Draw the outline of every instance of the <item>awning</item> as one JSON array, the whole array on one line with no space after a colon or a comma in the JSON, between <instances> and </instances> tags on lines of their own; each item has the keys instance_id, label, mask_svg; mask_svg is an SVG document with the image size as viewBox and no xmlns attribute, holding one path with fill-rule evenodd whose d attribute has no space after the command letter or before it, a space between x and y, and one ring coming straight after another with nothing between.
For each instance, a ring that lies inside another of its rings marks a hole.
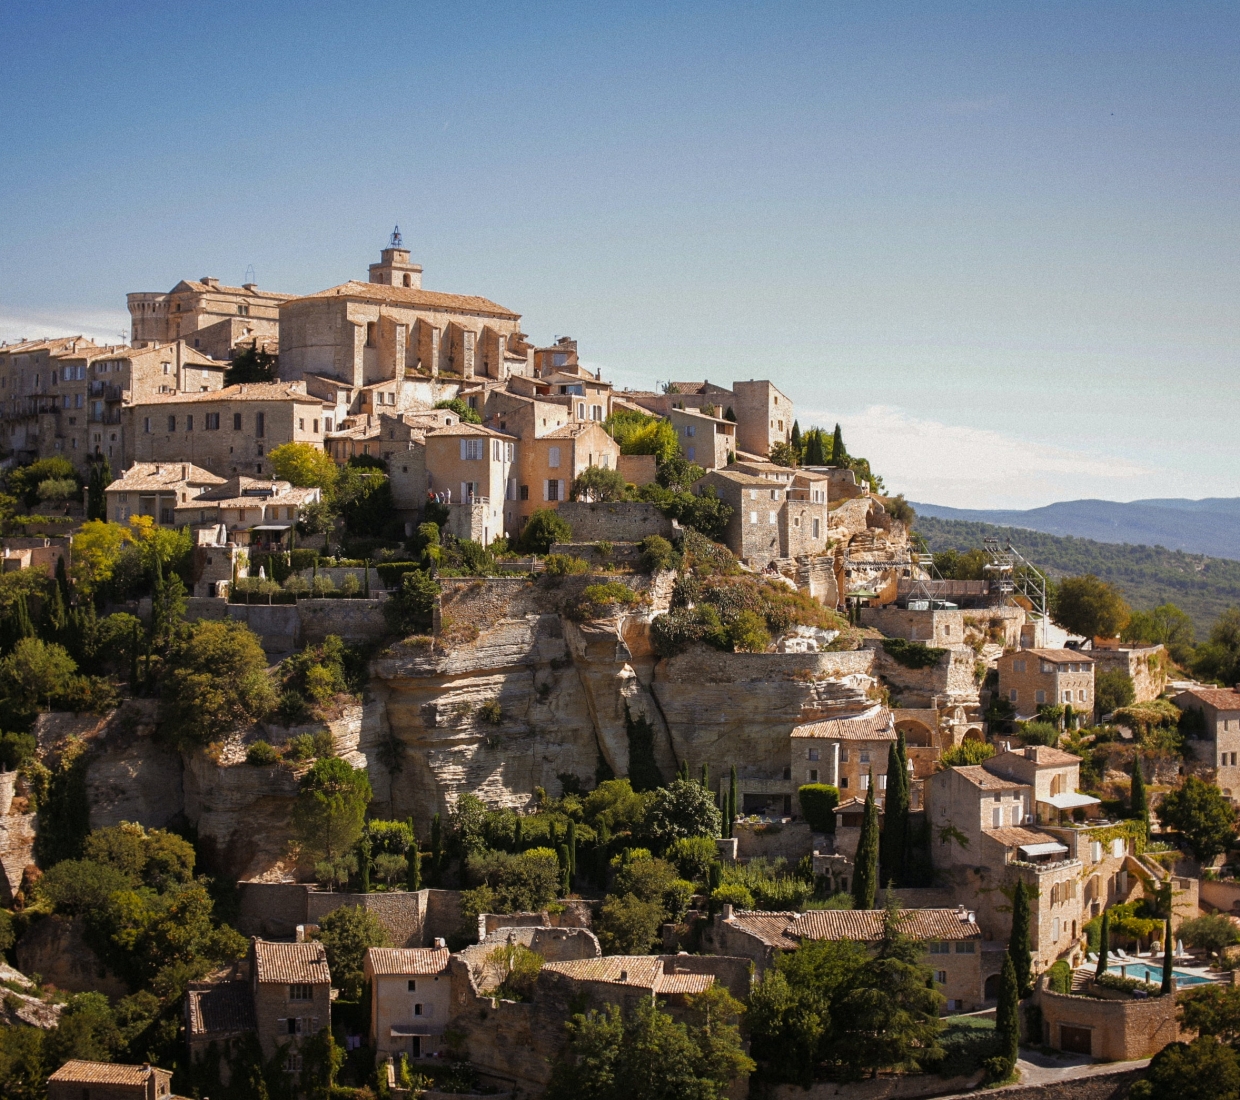
<instances>
[{"instance_id":1,"label":"awning","mask_svg":"<svg viewBox=\"0 0 1240 1100\"><path fill-rule=\"evenodd\" d=\"M1070 809L1099 804L1101 799L1076 792L1059 793L1040 800L1047 803L1060 810Z\"/></svg>"},{"instance_id":2,"label":"awning","mask_svg":"<svg viewBox=\"0 0 1240 1100\"><path fill-rule=\"evenodd\" d=\"M1019 851L1028 856L1039 856L1069 852L1068 848L1059 842L1045 842L1019 846Z\"/></svg>"},{"instance_id":3,"label":"awning","mask_svg":"<svg viewBox=\"0 0 1240 1100\"><path fill-rule=\"evenodd\" d=\"M292 525L256 525L248 529L253 532L284 532L289 530Z\"/></svg>"},{"instance_id":4,"label":"awning","mask_svg":"<svg viewBox=\"0 0 1240 1100\"><path fill-rule=\"evenodd\" d=\"M406 1038L418 1036L424 1037L442 1033L443 1028L436 1028L430 1024L413 1024L393 1025L390 1029L390 1038Z\"/></svg>"}]
</instances>

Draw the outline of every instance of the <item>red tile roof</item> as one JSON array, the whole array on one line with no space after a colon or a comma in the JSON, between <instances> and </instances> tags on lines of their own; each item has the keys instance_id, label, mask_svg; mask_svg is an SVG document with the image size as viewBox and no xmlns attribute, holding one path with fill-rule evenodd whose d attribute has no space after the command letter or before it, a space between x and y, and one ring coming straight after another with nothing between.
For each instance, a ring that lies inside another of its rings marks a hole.
<instances>
[{"instance_id":1,"label":"red tile roof","mask_svg":"<svg viewBox=\"0 0 1240 1100\"><path fill-rule=\"evenodd\" d=\"M278 943L259 940L254 943L256 978L260 983L283 983L318 984L331 982L323 944L318 942L296 943Z\"/></svg>"},{"instance_id":2,"label":"red tile roof","mask_svg":"<svg viewBox=\"0 0 1240 1100\"><path fill-rule=\"evenodd\" d=\"M446 948L369 948L366 954L367 971L375 976L432 975L443 973L447 968L452 953Z\"/></svg>"},{"instance_id":3,"label":"red tile roof","mask_svg":"<svg viewBox=\"0 0 1240 1100\"><path fill-rule=\"evenodd\" d=\"M1093 660L1088 654L1077 650L1063 649L1026 649L1004 656L1011 656L1020 657L1024 655L1032 655L1044 660L1056 663L1084 662L1092 664Z\"/></svg>"},{"instance_id":4,"label":"red tile roof","mask_svg":"<svg viewBox=\"0 0 1240 1100\"><path fill-rule=\"evenodd\" d=\"M1004 779L989 772L981 765L957 766L951 769L955 773L961 776L980 789L990 791L1024 789L1028 784Z\"/></svg>"},{"instance_id":5,"label":"red tile roof","mask_svg":"<svg viewBox=\"0 0 1240 1100\"><path fill-rule=\"evenodd\" d=\"M298 302L313 299L342 297L403 305L413 308L442 309L514 319L518 319L520 315L483 297L438 292L379 284L350 281L335 287L297 299Z\"/></svg>"},{"instance_id":6,"label":"red tile roof","mask_svg":"<svg viewBox=\"0 0 1240 1100\"><path fill-rule=\"evenodd\" d=\"M253 1030L256 1026L251 990L248 981L225 981L215 983L204 989L192 989L187 992L188 1029L190 1038L203 1038L213 1035Z\"/></svg>"},{"instance_id":7,"label":"red tile roof","mask_svg":"<svg viewBox=\"0 0 1240 1100\"><path fill-rule=\"evenodd\" d=\"M1240 693L1231 688L1193 688L1179 694L1189 695L1217 710L1240 710Z\"/></svg>"},{"instance_id":8,"label":"red tile roof","mask_svg":"<svg viewBox=\"0 0 1240 1100\"><path fill-rule=\"evenodd\" d=\"M599 982L646 989L654 993L700 993L711 987L714 981L714 975L668 972L664 971L669 962L657 956L605 956L603 957L547 963L543 969L575 980Z\"/></svg>"},{"instance_id":9,"label":"red tile roof","mask_svg":"<svg viewBox=\"0 0 1240 1100\"><path fill-rule=\"evenodd\" d=\"M143 1086L154 1073L170 1075L170 1071L163 1071L149 1065L130 1065L106 1063L74 1059L67 1062L47 1079L62 1083L137 1086Z\"/></svg>"},{"instance_id":10,"label":"red tile roof","mask_svg":"<svg viewBox=\"0 0 1240 1100\"><path fill-rule=\"evenodd\" d=\"M795 727L790 734L794 738L821 738L835 740L896 740L896 734L891 711L884 707L877 706L859 715L808 723Z\"/></svg>"},{"instance_id":11,"label":"red tile roof","mask_svg":"<svg viewBox=\"0 0 1240 1100\"><path fill-rule=\"evenodd\" d=\"M798 941L787 935L787 929L798 916L796 912L771 912L742 910L734 913L729 923L731 927L754 936L767 946L790 950L798 947Z\"/></svg>"},{"instance_id":12,"label":"red tile roof","mask_svg":"<svg viewBox=\"0 0 1240 1100\"><path fill-rule=\"evenodd\" d=\"M863 942L874 942L883 938L886 910L810 910L797 917L787 928L787 935L803 940L853 940ZM902 911L900 929L905 934L919 940L950 940L981 939L981 930L975 921L970 921L957 909L907 909Z\"/></svg>"}]
</instances>

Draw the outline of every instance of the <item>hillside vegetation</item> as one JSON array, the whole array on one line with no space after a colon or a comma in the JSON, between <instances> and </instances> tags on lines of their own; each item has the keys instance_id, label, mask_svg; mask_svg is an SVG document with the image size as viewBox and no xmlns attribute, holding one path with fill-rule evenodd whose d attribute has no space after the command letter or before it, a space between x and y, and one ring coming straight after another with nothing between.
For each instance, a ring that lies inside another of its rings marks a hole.
<instances>
[{"instance_id":1,"label":"hillside vegetation","mask_svg":"<svg viewBox=\"0 0 1240 1100\"><path fill-rule=\"evenodd\" d=\"M940 519L917 515L914 529L925 539L934 553L954 548L963 551L982 546L984 537L1010 538L1024 556L1056 578L1091 573L1117 586L1133 609L1146 610L1172 602L1192 617L1198 639L1204 638L1217 617L1229 607L1240 605L1240 562L1141 545L1103 543L1081 538L1056 536L1025 529L1001 527L983 523Z\"/></svg>"}]
</instances>

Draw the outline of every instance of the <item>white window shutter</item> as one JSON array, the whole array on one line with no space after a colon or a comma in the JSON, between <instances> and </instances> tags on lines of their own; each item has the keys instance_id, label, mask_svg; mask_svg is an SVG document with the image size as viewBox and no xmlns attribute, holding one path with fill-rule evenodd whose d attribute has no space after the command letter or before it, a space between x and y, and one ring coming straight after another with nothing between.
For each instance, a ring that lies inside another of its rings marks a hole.
<instances>
[{"instance_id":1,"label":"white window shutter","mask_svg":"<svg viewBox=\"0 0 1240 1100\"><path fill-rule=\"evenodd\" d=\"M544 479L543 484L543 501L549 501L550 498L549 493L549 481Z\"/></svg>"},{"instance_id":2,"label":"white window shutter","mask_svg":"<svg viewBox=\"0 0 1240 1100\"><path fill-rule=\"evenodd\" d=\"M463 438L459 442L460 448L460 460L467 460L467 440Z\"/></svg>"}]
</instances>

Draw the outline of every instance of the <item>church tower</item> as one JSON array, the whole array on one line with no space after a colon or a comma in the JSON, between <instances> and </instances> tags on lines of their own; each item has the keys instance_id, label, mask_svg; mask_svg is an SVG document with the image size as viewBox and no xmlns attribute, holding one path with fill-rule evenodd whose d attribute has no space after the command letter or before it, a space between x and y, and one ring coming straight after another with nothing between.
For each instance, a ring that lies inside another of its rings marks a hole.
<instances>
[{"instance_id":1,"label":"church tower","mask_svg":"<svg viewBox=\"0 0 1240 1100\"><path fill-rule=\"evenodd\" d=\"M369 265L369 282L374 283L416 289L421 289L422 266L410 263L410 251L404 248L399 226L396 226L391 236L388 247L382 250L380 262Z\"/></svg>"}]
</instances>

